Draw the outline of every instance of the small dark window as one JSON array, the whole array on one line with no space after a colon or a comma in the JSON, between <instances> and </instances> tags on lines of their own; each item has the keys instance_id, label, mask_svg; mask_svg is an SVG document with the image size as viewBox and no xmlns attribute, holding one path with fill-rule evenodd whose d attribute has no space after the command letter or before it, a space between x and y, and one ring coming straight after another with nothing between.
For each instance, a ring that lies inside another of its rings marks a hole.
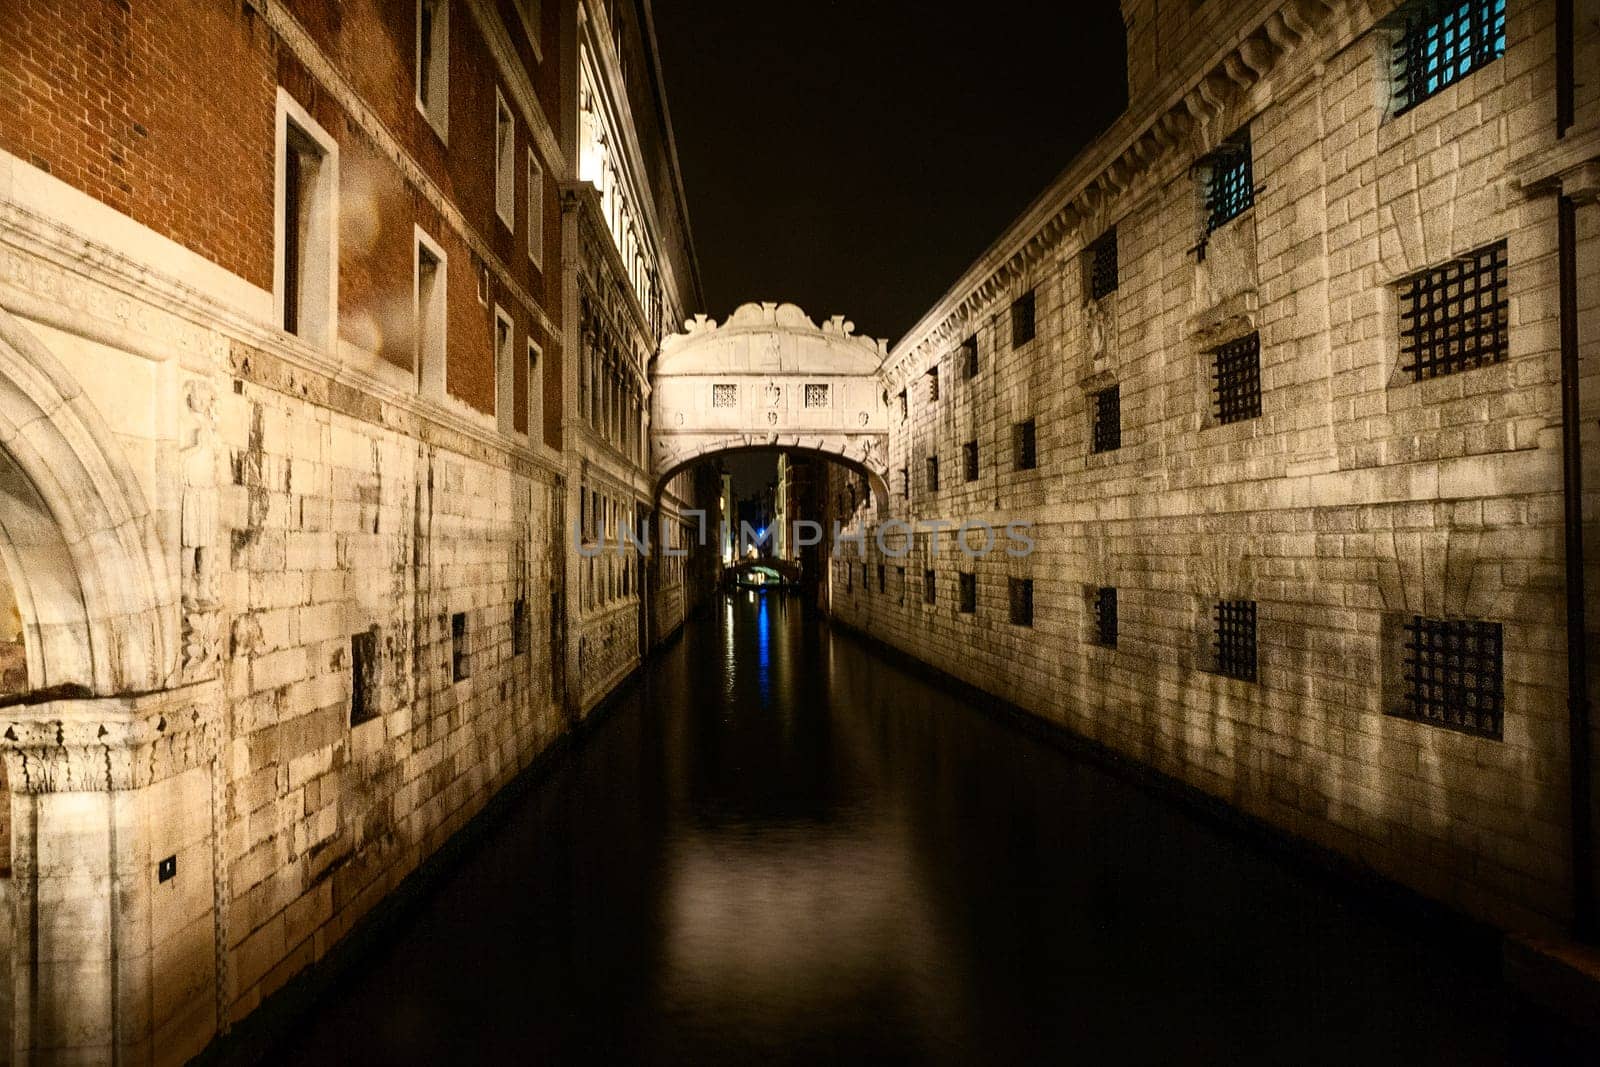
<instances>
[{"instance_id":1,"label":"small dark window","mask_svg":"<svg viewBox=\"0 0 1600 1067\"><path fill-rule=\"evenodd\" d=\"M284 219L283 328L287 333L300 334L301 281L303 272L302 256L304 205L304 158L290 137L284 156Z\"/></svg>"},{"instance_id":2,"label":"small dark window","mask_svg":"<svg viewBox=\"0 0 1600 1067\"><path fill-rule=\"evenodd\" d=\"M1214 641L1214 668L1217 673L1241 680L1255 682L1257 677L1257 619L1256 602L1247 600L1227 600L1217 602L1214 609L1215 620Z\"/></svg>"},{"instance_id":3,"label":"small dark window","mask_svg":"<svg viewBox=\"0 0 1600 1067\"><path fill-rule=\"evenodd\" d=\"M374 628L351 636L351 664L352 672L350 718L350 725L355 726L378 717L378 631Z\"/></svg>"},{"instance_id":4,"label":"small dark window","mask_svg":"<svg viewBox=\"0 0 1600 1067\"><path fill-rule=\"evenodd\" d=\"M958 577L959 583L958 587L959 609L960 613L974 613L976 609L976 578L973 572L960 572Z\"/></svg>"},{"instance_id":5,"label":"small dark window","mask_svg":"<svg viewBox=\"0 0 1600 1067\"><path fill-rule=\"evenodd\" d=\"M526 598L519 597L513 602L511 623L512 633L513 655L521 655L527 652L528 644L528 628L526 604Z\"/></svg>"},{"instance_id":6,"label":"small dark window","mask_svg":"<svg viewBox=\"0 0 1600 1067\"><path fill-rule=\"evenodd\" d=\"M1099 453L1120 449L1120 386L1113 386L1093 394L1092 452Z\"/></svg>"},{"instance_id":7,"label":"small dark window","mask_svg":"<svg viewBox=\"0 0 1600 1067\"><path fill-rule=\"evenodd\" d=\"M1222 346L1214 351L1213 380L1214 410L1219 423L1230 423L1258 417L1261 413L1259 333L1252 333Z\"/></svg>"},{"instance_id":8,"label":"small dark window","mask_svg":"<svg viewBox=\"0 0 1600 1067\"><path fill-rule=\"evenodd\" d=\"M469 675L467 640L467 623L466 614L457 612L451 616L452 679L456 682L466 679Z\"/></svg>"},{"instance_id":9,"label":"small dark window","mask_svg":"<svg viewBox=\"0 0 1600 1067\"><path fill-rule=\"evenodd\" d=\"M1253 207L1254 197L1251 150L1248 128L1244 128L1226 141L1209 158L1210 174L1206 192L1207 234Z\"/></svg>"},{"instance_id":10,"label":"small dark window","mask_svg":"<svg viewBox=\"0 0 1600 1067\"><path fill-rule=\"evenodd\" d=\"M1116 647L1118 635L1118 593L1116 587L1101 587L1096 590L1094 599L1095 633L1096 643L1106 647Z\"/></svg>"},{"instance_id":11,"label":"small dark window","mask_svg":"<svg viewBox=\"0 0 1600 1067\"><path fill-rule=\"evenodd\" d=\"M847 563L844 565L847 591L853 591L853 581L854 569L852 565Z\"/></svg>"},{"instance_id":12,"label":"small dark window","mask_svg":"<svg viewBox=\"0 0 1600 1067\"><path fill-rule=\"evenodd\" d=\"M939 488L939 462L937 456L930 456L927 460L927 477L928 487L930 491L937 491Z\"/></svg>"},{"instance_id":13,"label":"small dark window","mask_svg":"<svg viewBox=\"0 0 1600 1067\"><path fill-rule=\"evenodd\" d=\"M1032 340L1035 335L1035 293L1031 290L1012 302L1010 312L1012 335L1012 346L1016 347Z\"/></svg>"},{"instance_id":14,"label":"small dark window","mask_svg":"<svg viewBox=\"0 0 1600 1067\"><path fill-rule=\"evenodd\" d=\"M978 345L977 340L974 336L966 339L961 346L961 361L963 377L967 380L973 379L978 374Z\"/></svg>"},{"instance_id":15,"label":"small dark window","mask_svg":"<svg viewBox=\"0 0 1600 1067\"><path fill-rule=\"evenodd\" d=\"M900 592L899 597L899 602L904 605L906 590L906 568L902 566L897 568L897 578L899 585Z\"/></svg>"},{"instance_id":16,"label":"small dark window","mask_svg":"<svg viewBox=\"0 0 1600 1067\"><path fill-rule=\"evenodd\" d=\"M923 600L925 604L931 605L936 602L935 570L926 569L923 576Z\"/></svg>"},{"instance_id":17,"label":"small dark window","mask_svg":"<svg viewBox=\"0 0 1600 1067\"><path fill-rule=\"evenodd\" d=\"M968 441L963 446L963 468L965 481L970 482L978 480L979 476L979 460L978 445L976 441Z\"/></svg>"},{"instance_id":18,"label":"small dark window","mask_svg":"<svg viewBox=\"0 0 1600 1067\"><path fill-rule=\"evenodd\" d=\"M1010 622L1014 625L1029 627L1033 626L1033 580L1024 578L1009 578L1008 584L1010 615Z\"/></svg>"},{"instance_id":19,"label":"small dark window","mask_svg":"<svg viewBox=\"0 0 1600 1067\"><path fill-rule=\"evenodd\" d=\"M1405 705L1393 711L1394 715L1494 739L1501 739L1504 709L1502 624L1495 622L1433 619L1415 616L1405 626L1404 665Z\"/></svg>"},{"instance_id":20,"label":"small dark window","mask_svg":"<svg viewBox=\"0 0 1600 1067\"><path fill-rule=\"evenodd\" d=\"M1090 298L1097 300L1115 291L1118 287L1118 251L1116 230L1112 228L1093 244L1090 251Z\"/></svg>"},{"instance_id":21,"label":"small dark window","mask_svg":"<svg viewBox=\"0 0 1600 1067\"><path fill-rule=\"evenodd\" d=\"M1014 464L1017 470L1034 470L1037 462L1036 453L1036 420L1030 419L1013 425Z\"/></svg>"},{"instance_id":22,"label":"small dark window","mask_svg":"<svg viewBox=\"0 0 1600 1067\"><path fill-rule=\"evenodd\" d=\"M908 396L907 391L903 389L898 395L900 414L901 419L904 420L908 418Z\"/></svg>"},{"instance_id":23,"label":"small dark window","mask_svg":"<svg viewBox=\"0 0 1600 1067\"><path fill-rule=\"evenodd\" d=\"M930 404L936 402L940 399L939 378L938 368L935 366L928 371L926 375L928 384L928 396Z\"/></svg>"},{"instance_id":24,"label":"small dark window","mask_svg":"<svg viewBox=\"0 0 1600 1067\"><path fill-rule=\"evenodd\" d=\"M877 577L878 587L880 594L886 592L886 566L881 563L877 565Z\"/></svg>"},{"instance_id":25,"label":"small dark window","mask_svg":"<svg viewBox=\"0 0 1600 1067\"><path fill-rule=\"evenodd\" d=\"M1508 345L1508 303L1506 295L1506 244L1502 241L1437 267L1410 276L1401 282L1399 320L1402 367L1417 381L1500 362L1506 358Z\"/></svg>"},{"instance_id":26,"label":"small dark window","mask_svg":"<svg viewBox=\"0 0 1600 1067\"><path fill-rule=\"evenodd\" d=\"M909 499L910 489L909 472L907 468L901 468L899 472L901 484L901 495Z\"/></svg>"},{"instance_id":27,"label":"small dark window","mask_svg":"<svg viewBox=\"0 0 1600 1067\"><path fill-rule=\"evenodd\" d=\"M863 590L870 593L870 586L868 574L868 564L865 562L861 562L861 570L863 582Z\"/></svg>"},{"instance_id":28,"label":"small dark window","mask_svg":"<svg viewBox=\"0 0 1600 1067\"><path fill-rule=\"evenodd\" d=\"M1506 0L1421 0L1406 11L1406 26L1395 46L1397 116L1451 84L1504 55L1506 48Z\"/></svg>"}]
</instances>

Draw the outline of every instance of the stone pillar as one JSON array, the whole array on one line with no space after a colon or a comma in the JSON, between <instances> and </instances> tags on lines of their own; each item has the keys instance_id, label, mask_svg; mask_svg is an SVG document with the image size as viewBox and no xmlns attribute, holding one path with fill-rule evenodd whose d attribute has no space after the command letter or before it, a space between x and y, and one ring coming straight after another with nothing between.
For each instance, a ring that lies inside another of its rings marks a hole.
<instances>
[{"instance_id":1,"label":"stone pillar","mask_svg":"<svg viewBox=\"0 0 1600 1067\"><path fill-rule=\"evenodd\" d=\"M221 773L216 728L221 692L215 682L135 697L69 699L6 709L0 720L0 752L5 760L13 822L13 872L0 925L13 928L11 982L0 998L11 1002L11 1062L180 1063L201 1051L216 1029L216 901L220 895L214 860L213 776Z\"/></svg>"}]
</instances>

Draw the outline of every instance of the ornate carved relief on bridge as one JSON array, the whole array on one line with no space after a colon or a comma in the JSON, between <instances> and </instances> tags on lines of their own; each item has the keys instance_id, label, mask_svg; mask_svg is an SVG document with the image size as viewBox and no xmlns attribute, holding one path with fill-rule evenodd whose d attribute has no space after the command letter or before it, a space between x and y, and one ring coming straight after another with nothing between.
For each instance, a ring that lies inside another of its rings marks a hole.
<instances>
[{"instance_id":1,"label":"ornate carved relief on bridge","mask_svg":"<svg viewBox=\"0 0 1600 1067\"><path fill-rule=\"evenodd\" d=\"M819 326L793 304L746 303L721 325L701 314L685 324L685 332L665 338L653 372L652 467L658 486L689 462L721 452L755 448L787 448L827 454L867 472L876 493L886 495L888 414L880 370L887 353L886 342L854 335L854 324L836 315Z\"/></svg>"}]
</instances>

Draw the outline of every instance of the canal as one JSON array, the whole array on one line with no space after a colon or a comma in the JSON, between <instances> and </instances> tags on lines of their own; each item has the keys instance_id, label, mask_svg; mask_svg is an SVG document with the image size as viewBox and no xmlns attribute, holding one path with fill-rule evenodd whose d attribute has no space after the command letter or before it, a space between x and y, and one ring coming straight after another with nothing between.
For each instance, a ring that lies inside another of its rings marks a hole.
<instances>
[{"instance_id":1,"label":"canal","mask_svg":"<svg viewBox=\"0 0 1600 1067\"><path fill-rule=\"evenodd\" d=\"M271 1063L642 1062L646 1063L1011 1062L1499 1063L1507 1058L1507 1010L1491 956L1476 939L1365 898L1269 853L1184 807L1019 730L819 622L792 600L736 594L667 649L468 855L358 961L270 1056Z\"/></svg>"}]
</instances>

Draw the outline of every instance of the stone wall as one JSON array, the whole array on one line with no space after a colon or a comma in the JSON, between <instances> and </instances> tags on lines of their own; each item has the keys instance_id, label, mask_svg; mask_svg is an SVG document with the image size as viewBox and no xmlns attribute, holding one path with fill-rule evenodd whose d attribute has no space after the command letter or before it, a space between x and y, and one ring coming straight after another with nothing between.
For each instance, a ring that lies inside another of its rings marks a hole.
<instances>
[{"instance_id":1,"label":"stone wall","mask_svg":"<svg viewBox=\"0 0 1600 1067\"><path fill-rule=\"evenodd\" d=\"M1190 114L1132 113L1040 201L1064 206L1055 218L1035 207L890 354L888 391L908 390L907 416L891 428L889 500L858 514L870 532L887 518L1032 523L1033 554L966 559L946 534L939 554L920 536L910 557L834 563L829 596L836 617L1058 724L1432 896L1506 926L1552 932L1571 918L1554 198L1522 187L1518 172L1553 141L1554 3L1509 4L1507 54L1400 116L1392 113L1392 27L1369 5L1291 5L1206 76ZM1490 366L1415 383L1399 367L1397 287L1403 277L1503 239L1508 254L1509 358ZM1402 622L1415 615L1500 621L1504 639L1504 736L1494 740L1398 718ZM1255 207L1206 236L1201 201L1208 152L1244 127L1252 139ZM1259 330L1262 414L1222 425L1212 409L1212 350ZM1258 604L1258 676L1253 683L1214 673L1213 605L1236 597ZM1085 279L1091 242L1114 227L1120 260L1116 292L1094 300ZM1114 385L1120 390L1120 448L1096 454L1090 446L1093 394ZM1094 590L1116 587L1119 629L1115 648L1096 643ZM1011 302L1031 290L1037 303L1037 337L1013 344ZM1032 626L1010 622L1009 578L1033 580ZM1013 427L1036 422L1038 469L1016 469ZM1580 207L1583 271L1595 270L1593 204ZM961 573L975 576L975 611L959 610ZM977 375L966 378L959 345L976 337ZM980 476L964 480L963 445L977 444ZM921 597L923 571L935 572L934 604ZM928 485L928 457L940 459L940 488ZM930 400L928 370L938 367L939 400Z\"/></svg>"}]
</instances>

